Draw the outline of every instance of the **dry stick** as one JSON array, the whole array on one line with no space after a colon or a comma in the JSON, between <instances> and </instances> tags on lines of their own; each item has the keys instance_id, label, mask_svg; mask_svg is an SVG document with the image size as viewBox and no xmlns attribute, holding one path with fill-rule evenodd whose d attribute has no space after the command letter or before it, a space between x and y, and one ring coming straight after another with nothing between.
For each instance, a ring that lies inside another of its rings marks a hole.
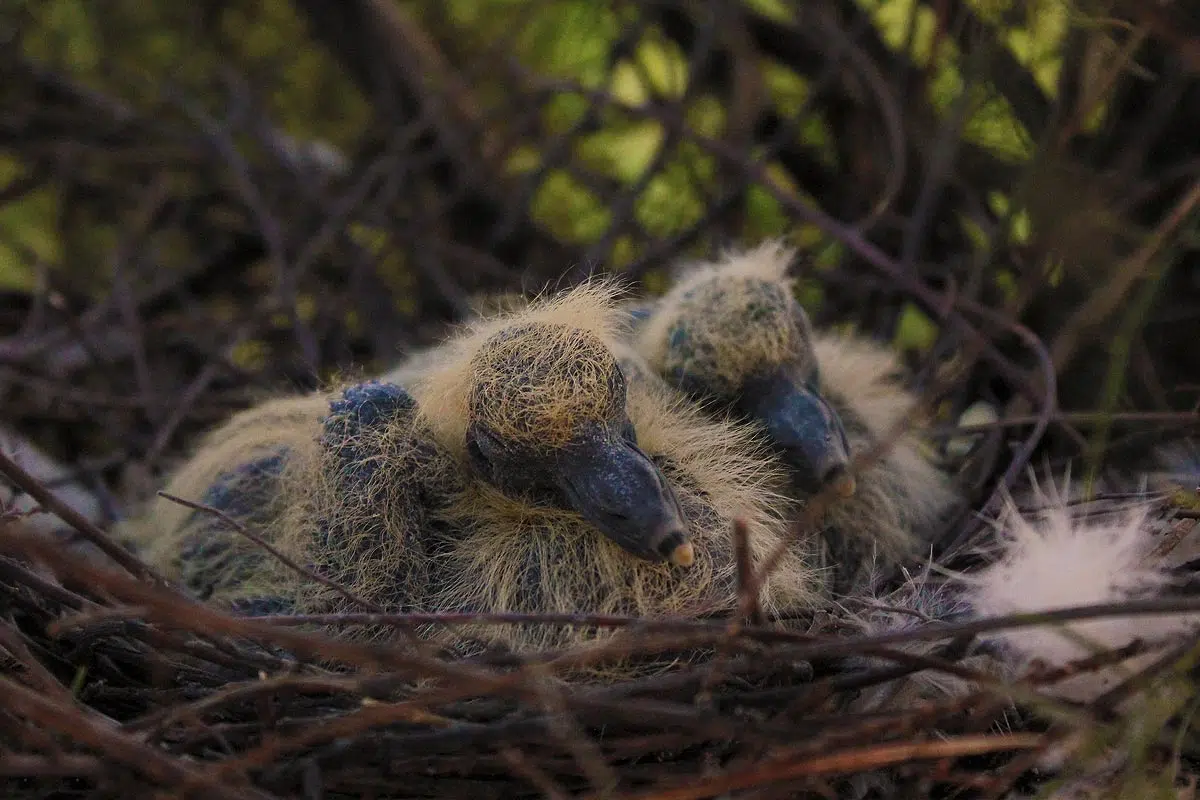
<instances>
[{"instance_id":1,"label":"dry stick","mask_svg":"<svg viewBox=\"0 0 1200 800\"><path fill-rule=\"evenodd\" d=\"M76 578L84 574L97 589L147 608L151 619L168 626L201 632L207 636L227 635L269 641L309 658L328 659L363 666L383 667L442 679L452 683L449 687L432 692L418 700L409 701L403 718L411 719L427 705L451 702L488 693L539 701L542 697L530 686L531 674L521 671L501 675L495 671L441 661L394 647L347 642L333 637L293 632L249 618L232 616L187 599L178 593L127 578L115 572L98 569L77 556L62 552L41 536L19 533L8 538L7 543L50 563ZM682 724L694 724L695 714L681 712L677 705L645 701L632 708L628 703L607 703L584 697L575 697L575 702L582 707L592 707L644 721L647 715ZM297 744L287 741L280 749L263 746L240 759L226 763L222 768L235 771L245 764L263 758L267 760Z\"/></svg>"},{"instance_id":2,"label":"dry stick","mask_svg":"<svg viewBox=\"0 0 1200 800\"><path fill-rule=\"evenodd\" d=\"M1013 734L998 736L979 735L932 742L909 742L846 750L838 753L795 761L770 762L683 786L624 796L621 800L698 800L741 789L750 789L769 783L798 778L868 771L915 760L941 759L1036 748L1041 746L1043 737L1037 734Z\"/></svg>"},{"instance_id":3,"label":"dry stick","mask_svg":"<svg viewBox=\"0 0 1200 800\"><path fill-rule=\"evenodd\" d=\"M228 527L266 551L290 569L335 591L351 602L379 615L385 612L382 608L364 599L358 597L340 585L298 564L260 537L246 529L243 525L215 507L187 500L160 490L157 495L183 506L215 516Z\"/></svg>"},{"instance_id":4,"label":"dry stick","mask_svg":"<svg viewBox=\"0 0 1200 800\"><path fill-rule=\"evenodd\" d=\"M599 746L587 736L576 718L570 712L564 700L564 691L551 685L548 672L543 666L534 664L528 668L534 674L535 688L542 697L542 707L546 714L545 721L550 732L557 735L601 797L609 798L619 784L619 779L613 767L607 763Z\"/></svg>"},{"instance_id":5,"label":"dry stick","mask_svg":"<svg viewBox=\"0 0 1200 800\"><path fill-rule=\"evenodd\" d=\"M853 655L863 648L950 638L1013 629L1110 617L1200 613L1200 597L1186 597L1152 598L1072 607L1037 613L1022 613L956 623L944 623L885 634L850 637L824 637L773 628L742 627L739 635L756 641L794 643L808 657L828 655ZM551 624L576 626L641 628L648 632L692 634L697 642L711 644L727 633L728 623L686 619L657 620L611 615L571 614L466 613L448 612L444 613L372 614L327 614L264 616L252 619L277 628L304 624L337 625L380 625ZM591 652L594 648L589 647L578 652Z\"/></svg>"},{"instance_id":6,"label":"dry stick","mask_svg":"<svg viewBox=\"0 0 1200 800\"><path fill-rule=\"evenodd\" d=\"M97 347L94 337L90 336L86 327L60 292L51 290L47 298L47 304L63 317L68 336L72 338L90 361L94 365L107 363L105 356L106 346ZM65 344L70 345L73 341L69 339Z\"/></svg>"},{"instance_id":7,"label":"dry stick","mask_svg":"<svg viewBox=\"0 0 1200 800\"><path fill-rule=\"evenodd\" d=\"M185 718L199 719L203 714L216 710L229 703L253 697L260 694L269 694L285 688L293 692L310 692L316 694L341 692L363 694L363 685L377 676L350 678L338 676L318 677L289 675L281 677L271 677L245 682L227 685L200 699L157 710L127 722L122 727L127 731L163 730Z\"/></svg>"},{"instance_id":8,"label":"dry stick","mask_svg":"<svg viewBox=\"0 0 1200 800\"><path fill-rule=\"evenodd\" d=\"M984 800L999 800L1008 795L1014 783L1036 766L1046 749L1067 742L1080 731L1080 726L1069 724L1072 720L1059 716L1045 733L1046 740L1044 746L1014 758L1000 770L991 781L991 787L984 796ZM1137 640L1120 648L1095 654L1054 669L1047 670L1023 681L1034 686L1051 686L1076 675L1090 672L1122 662L1147 650L1144 642ZM1092 728L1102 719L1103 712L1112 706L1104 701L1143 675L1152 674L1156 666L1177 661L1179 652L1176 648L1129 681L1123 682L1097 699L1087 707L1088 718L1084 722ZM1025 698L1018 694L1017 699L1040 703L1042 708L1048 710L1051 705L1045 695L1035 694ZM1188 643L1187 648L1194 647L1193 643Z\"/></svg>"},{"instance_id":9,"label":"dry stick","mask_svg":"<svg viewBox=\"0 0 1200 800\"><path fill-rule=\"evenodd\" d=\"M1051 421L1080 425L1100 425L1117 422L1173 423L1183 425L1200 423L1200 411L1144 411L1142 412L1115 412L1111 414L1104 414L1100 412L1059 412L1051 415ZM992 422L931 428L924 433L931 437L947 437L989 432L998 429L1036 424L1041 419L1041 415L1027 415L1023 416L1011 416Z\"/></svg>"},{"instance_id":10,"label":"dry stick","mask_svg":"<svg viewBox=\"0 0 1200 800\"><path fill-rule=\"evenodd\" d=\"M296 276L288 267L286 241L283 226L254 181L249 164L237 148L231 132L222 128L195 103L180 97L176 103L202 132L213 149L224 159L235 188L257 223L266 247L268 259L275 275L276 285L269 303L277 303L289 317L294 336L309 369L315 370L318 366L319 354L315 337L298 312Z\"/></svg>"},{"instance_id":11,"label":"dry stick","mask_svg":"<svg viewBox=\"0 0 1200 800\"><path fill-rule=\"evenodd\" d=\"M148 610L148 619L162 625L212 636L226 635L267 641L311 658L338 660L359 666L383 666L398 670L417 671L432 677L473 682L478 690L502 690L519 682L519 676L500 676L490 671L451 664L401 650L363 643L353 643L320 634L294 632L282 627L266 624L254 618L234 616L190 599L168 584L168 590L123 576L113 571L98 568L77 555L64 552L43 536L24 532L16 532L0 539L0 543L12 546L21 552L55 565L56 571L91 585L94 589Z\"/></svg>"},{"instance_id":12,"label":"dry stick","mask_svg":"<svg viewBox=\"0 0 1200 800\"><path fill-rule=\"evenodd\" d=\"M451 676L471 675L478 683L464 694L477 694L488 689L507 694L528 694L515 685L521 675L498 678L490 673L429 661L390 650L353 646L321 637L295 635L247 620L230 617L187 602L176 596L86 564L76 557L58 552L42 539L31 535L18 536L10 540L52 562L54 555L66 562L69 572L85 572L95 584L118 594L129 593L153 610L164 605L186 606L186 623L206 632L258 637L282 642L300 651L358 662L366 654L375 663L398 663L411 667L420 665L436 674ZM1189 610L1199 607L1193 598L1190 608L1180 609L1180 602L1147 602L1115 604L1106 613L1138 613ZM1051 617L1089 617L1097 615L1097 609L1079 609L1072 612L1041 615L1021 615L1024 624L1037 624ZM994 620L962 627L981 628L998 627ZM832 650L845 649L846 643L839 642L816 649ZM943 636L955 633L954 626L945 626L942 630L932 632ZM875 640L927 637L884 636ZM426 697L419 705L438 701ZM446 692L455 696L459 692ZM83 566L72 566L76 562Z\"/></svg>"},{"instance_id":13,"label":"dry stick","mask_svg":"<svg viewBox=\"0 0 1200 800\"><path fill-rule=\"evenodd\" d=\"M376 728L392 725L400 721L419 722L424 720L409 718L412 710L410 702L404 708L371 704L353 713L315 723L306 723L306 727L289 740L276 740L266 743L249 756L236 759L239 768L253 769L278 760L290 752L309 749L322 743L349 741ZM441 744L471 747L494 746L498 730L506 728L522 731L525 736L542 732L545 720L513 719L480 732L482 726L456 723L457 730L439 732ZM717 740L745 736L748 726L744 723L735 726L730 719L700 719L702 727L695 723L663 722L662 727L682 730L681 738L693 742L698 739ZM650 708L626 715L627 719L614 719L610 714L599 724L612 726L617 722L631 722L642 727L654 720L654 708ZM432 741L429 737L417 736L400 738ZM454 734L483 733L459 738Z\"/></svg>"},{"instance_id":14,"label":"dry stick","mask_svg":"<svg viewBox=\"0 0 1200 800\"><path fill-rule=\"evenodd\" d=\"M728 621L724 635L715 648L715 655L708 666L703 680L697 690L699 695L708 695L714 686L721 680L726 669L731 647L746 623L761 627L764 623L758 599L759 590L754 579L754 570L751 556L749 527L744 519L738 518L733 521L732 532L736 568L737 608Z\"/></svg>"},{"instance_id":15,"label":"dry stick","mask_svg":"<svg viewBox=\"0 0 1200 800\"><path fill-rule=\"evenodd\" d=\"M53 756L45 756L8 753L0 757L0 777L19 778L64 777L83 777L98 778L104 776L110 768L109 764L95 757L69 754L60 754Z\"/></svg>"},{"instance_id":16,"label":"dry stick","mask_svg":"<svg viewBox=\"0 0 1200 800\"><path fill-rule=\"evenodd\" d=\"M320 721L305 728L290 739L275 739L266 742L251 752L225 762L217 769L234 771L258 768L278 760L291 752L308 749L319 744L348 739L376 728L403 722L444 724L445 719L428 714L422 707L441 700L425 697L394 704L373 703L346 715ZM630 710L628 702L610 706L589 702L584 698L575 698L580 707L609 711L626 711L625 718L641 723L655 718L655 713L663 704L642 703ZM722 724L716 729L709 725L709 738L728 738L735 735L737 729L730 726L726 720L715 720ZM699 718L693 715L687 719L663 720L666 725L687 726L693 731ZM544 720L516 720L517 724L533 723L540 729L544 724ZM455 728L477 728L480 726L455 721ZM454 692L442 692L452 700Z\"/></svg>"},{"instance_id":17,"label":"dry stick","mask_svg":"<svg viewBox=\"0 0 1200 800\"><path fill-rule=\"evenodd\" d=\"M71 695L63 686L31 652L16 627L10 622L0 623L0 647L6 648L25 668L29 677L37 684L36 688L47 697L55 697L60 700L71 701Z\"/></svg>"},{"instance_id":18,"label":"dry stick","mask_svg":"<svg viewBox=\"0 0 1200 800\"><path fill-rule=\"evenodd\" d=\"M47 510L53 513L71 526L114 561L132 574L169 586L167 580L112 540L104 531L61 500L5 453L0 450L0 471L22 490ZM0 526L0 538L3 538L4 526Z\"/></svg>"},{"instance_id":19,"label":"dry stick","mask_svg":"<svg viewBox=\"0 0 1200 800\"><path fill-rule=\"evenodd\" d=\"M49 729L96 750L106 757L136 770L158 783L178 791L184 790L189 786L202 787L221 792L225 797L265 798L262 793L250 790L241 792L232 791L231 787L214 784L209 776L186 765L185 761L172 759L157 749L115 729L101 723L75 705L58 704L0 675L0 694L8 711L23 717L45 729Z\"/></svg>"},{"instance_id":20,"label":"dry stick","mask_svg":"<svg viewBox=\"0 0 1200 800\"><path fill-rule=\"evenodd\" d=\"M155 394L151 372L147 358L145 330L127 273L127 264L143 241L151 234L155 220L169 199L171 184L164 173L159 173L153 183L145 192L134 212L133 218L123 237L114 250L110 264L113 284L113 298L127 329L132 335L131 354L135 378L142 393L148 396ZM160 421L161 408L147 407L145 411L149 419L155 423Z\"/></svg>"},{"instance_id":21,"label":"dry stick","mask_svg":"<svg viewBox=\"0 0 1200 800\"><path fill-rule=\"evenodd\" d=\"M836 46L839 54L844 50L848 53L847 61L858 70L858 74L878 103L877 109L887 134L890 167L882 194L872 206L866 217L850 224L862 234L875 225L892 206L904 187L907 170L907 145L904 120L900 105L892 91L892 85L882 73L879 66L850 33L839 24L832 13L814 4L809 7L816 13L813 21L821 36L837 42Z\"/></svg>"},{"instance_id":22,"label":"dry stick","mask_svg":"<svg viewBox=\"0 0 1200 800\"><path fill-rule=\"evenodd\" d=\"M64 381L56 380L25 374L7 366L0 366L0 379L12 383L25 387L38 394L50 395L54 397L56 403L67 402L84 406L99 407L104 409L141 410L151 405L164 408L175 402L175 398L163 396L146 396L139 392L116 396L103 392L95 392L75 387ZM229 402L230 406L240 407L245 403L239 398ZM4 358L0 353L0 361Z\"/></svg>"},{"instance_id":23,"label":"dry stick","mask_svg":"<svg viewBox=\"0 0 1200 800\"><path fill-rule=\"evenodd\" d=\"M996 324L1007 327L1014 334L1023 340L1036 357L1042 374L1044 398L1033 431L1014 455L1008 467L980 512L984 515L995 510L1002 504L1004 495L1014 486L1018 475L1028 462L1035 448L1048 427L1053 414L1057 412L1057 373L1051 356L1045 345L1033 331L1018 322L1004 318L1000 314L978 304L964 300L959 304L980 316L990 319ZM950 552L969 536L974 530L966 529L946 548L946 552ZM986 523L978 516L980 526Z\"/></svg>"},{"instance_id":24,"label":"dry stick","mask_svg":"<svg viewBox=\"0 0 1200 800\"><path fill-rule=\"evenodd\" d=\"M749 527L743 518L738 518L733 521L732 529L737 575L737 586L738 594L744 601L738 605L747 608L746 618L751 625L762 626L765 622L753 581L754 570L752 562Z\"/></svg>"},{"instance_id":25,"label":"dry stick","mask_svg":"<svg viewBox=\"0 0 1200 800\"><path fill-rule=\"evenodd\" d=\"M43 600L52 600L70 609L89 608L97 607L96 602L75 593L31 570L28 566L9 559L0 559L0 583L24 585ZM1 544L4 537L0 537Z\"/></svg>"},{"instance_id":26,"label":"dry stick","mask_svg":"<svg viewBox=\"0 0 1200 800\"><path fill-rule=\"evenodd\" d=\"M499 748L498 752L517 776L527 780L549 800L567 800L570 795L539 767L528 760L520 750L512 746L504 746Z\"/></svg>"},{"instance_id":27,"label":"dry stick","mask_svg":"<svg viewBox=\"0 0 1200 800\"><path fill-rule=\"evenodd\" d=\"M1185 642L1169 650L1141 671L1122 681L1095 699L1091 705L1095 711L1105 711L1116 708L1119 704L1147 685L1158 676L1171 669L1181 671L1181 663L1186 662L1189 669L1195 665L1197 646L1200 641L1194 637L1189 641Z\"/></svg>"},{"instance_id":28,"label":"dry stick","mask_svg":"<svg viewBox=\"0 0 1200 800\"><path fill-rule=\"evenodd\" d=\"M825 686L837 691L860 688L907 676L918 670L928 670L948 674L994 690L1010 691L1011 687L999 679L961 666L939 657L918 655L886 647L873 645L861 639L850 654L887 660L903 666L882 669L825 682ZM791 662L819 657L829 652L830 648L818 645L815 651L811 648L788 647L771 651L765 655L775 662ZM692 642L694 646L724 644L728 645L731 641L726 630L716 636ZM727 674L734 675L748 671L750 664L724 664ZM702 692L712 681L710 670L700 676L696 692ZM821 691L820 685L814 685L812 691ZM569 657L561 657L556 663L562 663Z\"/></svg>"},{"instance_id":29,"label":"dry stick","mask_svg":"<svg viewBox=\"0 0 1200 800\"><path fill-rule=\"evenodd\" d=\"M962 133L972 112L974 90L978 87L972 84L978 79L978 74L972 75L972 70L964 69L964 84L948 108L944 123L939 126L925 164L924 172L913 208L907 219L903 232L900 260L901 267L909 272L915 271L917 255L924 240L927 229L932 223L937 205L942 198L944 184L949 177L960 147L964 140Z\"/></svg>"},{"instance_id":30,"label":"dry stick","mask_svg":"<svg viewBox=\"0 0 1200 800\"><path fill-rule=\"evenodd\" d=\"M922 739L929 731L937 728L939 721L949 716L958 717L965 714L993 719L1012 704L1006 696L984 693L977 693L960 699L940 702L928 701L921 702L900 713L870 714L859 724L843 730L833 730L823 741L811 742L801 746L791 746L777 752L775 761L792 760L856 746L863 742L886 740L891 737L906 735L914 738L903 744ZM958 733L959 738L984 735L976 730Z\"/></svg>"},{"instance_id":31,"label":"dry stick","mask_svg":"<svg viewBox=\"0 0 1200 800\"><path fill-rule=\"evenodd\" d=\"M1200 37L1192 35L1193 26L1187 24L1183 5L1147 4L1137 0L1124 0L1120 4L1123 12L1129 15L1156 37L1170 46L1174 54L1184 61L1193 73L1200 73Z\"/></svg>"},{"instance_id":32,"label":"dry stick","mask_svg":"<svg viewBox=\"0 0 1200 800\"><path fill-rule=\"evenodd\" d=\"M1061 126L1056 148L1061 153L1067 150L1072 141L1087 124L1087 120L1115 94L1115 86L1120 79L1136 63L1137 53L1152 31L1144 22L1137 25L1127 40L1123 42L1118 53L1107 61L1107 66L1093 70L1081 87L1076 103Z\"/></svg>"},{"instance_id":33,"label":"dry stick","mask_svg":"<svg viewBox=\"0 0 1200 800\"><path fill-rule=\"evenodd\" d=\"M144 464L151 465L157 462L177 430L201 395L218 375L224 365L220 359L211 357L197 376L187 386L174 404L169 415L159 428L152 443L142 458ZM243 323L234 333L225 352L230 353L248 337L251 323Z\"/></svg>"},{"instance_id":34,"label":"dry stick","mask_svg":"<svg viewBox=\"0 0 1200 800\"><path fill-rule=\"evenodd\" d=\"M321 724L314 724L288 739L276 737L265 740L251 751L217 765L215 771L221 775L244 774L252 770L262 768L292 752L298 752L323 743L340 740L378 728L405 722L410 723L437 723L444 719L424 710L425 702L415 700L398 703L365 705L356 711L344 715L323 720Z\"/></svg>"},{"instance_id":35,"label":"dry stick","mask_svg":"<svg viewBox=\"0 0 1200 800\"><path fill-rule=\"evenodd\" d=\"M1104 322L1123 301L1137 279L1144 274L1149 262L1163 246L1167 238L1184 223L1186 219L1200 203L1200 181L1196 181L1139 250L1117 268L1108 283L1101 289L1091 295L1087 301L1073 313L1051 347L1052 360L1056 370L1061 371L1073 360L1085 331Z\"/></svg>"}]
</instances>

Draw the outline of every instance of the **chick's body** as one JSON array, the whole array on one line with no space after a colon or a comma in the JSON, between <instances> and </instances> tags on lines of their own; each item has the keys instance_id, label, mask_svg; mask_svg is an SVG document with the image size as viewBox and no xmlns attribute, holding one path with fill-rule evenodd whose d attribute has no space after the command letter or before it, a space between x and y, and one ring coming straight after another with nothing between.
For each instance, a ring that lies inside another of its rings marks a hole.
<instances>
[{"instance_id":1,"label":"chick's body","mask_svg":"<svg viewBox=\"0 0 1200 800\"><path fill-rule=\"evenodd\" d=\"M777 450L800 479L793 484L793 497L802 501L824 486L842 481L850 459L877 447L894 431L918 400L905 386L903 369L889 348L846 333L812 331L803 310L795 300L786 270L795 253L776 243L770 242L711 263L690 266L662 299L629 306L637 351L665 381L682 389L713 413L731 413L764 427ZM897 437L879 461L853 477L852 487L831 505L825 519L834 563L847 580L863 574L878 558L890 563L920 553L957 497L947 476L925 454L917 431L909 430Z\"/></svg>"},{"instance_id":2,"label":"chick's body","mask_svg":"<svg viewBox=\"0 0 1200 800\"><path fill-rule=\"evenodd\" d=\"M787 534L781 479L751 427L708 417L659 381L626 381L618 362L634 356L618 335L614 289L605 283L592 283L510 314L478 320L408 375L404 387L391 383L363 383L342 393L274 401L236 417L210 437L167 489L190 500L206 495L294 559L387 611L469 611L704 615L731 611L737 605L736 568L730 529L735 516L747 520L756 564ZM342 594L293 572L203 515L185 512L161 499L135 530L161 567L187 579L191 590L224 604L312 612L355 610ZM761 603L769 613L812 607L821 588L803 541L792 548L762 589ZM459 630L453 644L497 643L518 649L573 643L598 635L595 630L542 626L481 626ZM621 511L630 472L642 471L643 487L667 509L641 526L660 539L621 539L638 504ZM683 551L673 526L676 510L684 521L690 567L675 566L659 556ZM615 459L614 475L596 472L591 454ZM603 494L614 480L617 494Z\"/></svg>"}]
</instances>

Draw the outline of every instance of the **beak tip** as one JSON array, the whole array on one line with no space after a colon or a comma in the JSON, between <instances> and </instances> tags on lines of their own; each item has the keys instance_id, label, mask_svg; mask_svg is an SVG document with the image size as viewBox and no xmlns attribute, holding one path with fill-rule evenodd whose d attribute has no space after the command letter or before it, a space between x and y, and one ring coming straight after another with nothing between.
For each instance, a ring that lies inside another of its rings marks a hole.
<instances>
[{"instance_id":1,"label":"beak tip","mask_svg":"<svg viewBox=\"0 0 1200 800\"><path fill-rule=\"evenodd\" d=\"M834 492L840 497L844 499L848 499L856 493L857 485L855 478L851 475L845 474L834 481L833 486Z\"/></svg>"},{"instance_id":2,"label":"beak tip","mask_svg":"<svg viewBox=\"0 0 1200 800\"><path fill-rule=\"evenodd\" d=\"M690 567L694 562L695 556L693 543L689 542L683 542L672 551L668 558L673 565L683 567Z\"/></svg>"}]
</instances>

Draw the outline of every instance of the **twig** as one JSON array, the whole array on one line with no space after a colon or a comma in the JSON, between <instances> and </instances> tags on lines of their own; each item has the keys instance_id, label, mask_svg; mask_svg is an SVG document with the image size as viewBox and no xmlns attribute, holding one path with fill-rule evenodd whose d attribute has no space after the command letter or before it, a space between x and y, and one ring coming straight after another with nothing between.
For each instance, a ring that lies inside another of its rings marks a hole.
<instances>
[{"instance_id":1,"label":"twig","mask_svg":"<svg viewBox=\"0 0 1200 800\"><path fill-rule=\"evenodd\" d=\"M118 564L133 574L163 584L168 583L165 579L126 550L111 540L107 534L53 494L5 453L0 450L0 471L22 490L42 506L63 520ZM4 527L0 525L0 539L4 539Z\"/></svg>"},{"instance_id":2,"label":"twig","mask_svg":"<svg viewBox=\"0 0 1200 800\"><path fill-rule=\"evenodd\" d=\"M1067 321L1051 346L1052 361L1056 369L1061 371L1073 360L1084 334L1090 329L1103 323L1123 301L1136 281L1145 274L1149 263L1163 247L1167 240L1186 220L1200 202L1200 181L1195 181L1138 251L1112 270L1111 277L1105 286L1090 295L1087 301L1075 311Z\"/></svg>"},{"instance_id":3,"label":"twig","mask_svg":"<svg viewBox=\"0 0 1200 800\"><path fill-rule=\"evenodd\" d=\"M7 753L0 757L0 776L12 778L73 777L97 778L105 775L111 765L96 757L61 753L53 756L28 755L17 753Z\"/></svg>"},{"instance_id":4,"label":"twig","mask_svg":"<svg viewBox=\"0 0 1200 800\"><path fill-rule=\"evenodd\" d=\"M1007 735L978 735L931 742L907 742L852 749L827 755L756 765L741 771L695 782L679 787L623 796L620 800L697 800L728 792L756 787L769 783L805 777L863 772L916 760L954 758L992 753L1032 749L1043 745L1043 736L1036 734L1011 734Z\"/></svg>"},{"instance_id":5,"label":"twig","mask_svg":"<svg viewBox=\"0 0 1200 800\"><path fill-rule=\"evenodd\" d=\"M737 577L737 586L739 598L739 609L751 625L762 626L765 620L760 607L754 574L749 527L743 518L733 520L732 531Z\"/></svg>"},{"instance_id":6,"label":"twig","mask_svg":"<svg viewBox=\"0 0 1200 800\"><path fill-rule=\"evenodd\" d=\"M227 797L266 799L266 795L254 790L239 790L227 784L217 784L203 772L187 766L180 760L172 759L153 748L117 730L103 725L78 708L62 706L0 675L0 692L7 710L98 750L107 757L138 771L165 787L171 787L177 791L185 791L190 786L205 786Z\"/></svg>"}]
</instances>

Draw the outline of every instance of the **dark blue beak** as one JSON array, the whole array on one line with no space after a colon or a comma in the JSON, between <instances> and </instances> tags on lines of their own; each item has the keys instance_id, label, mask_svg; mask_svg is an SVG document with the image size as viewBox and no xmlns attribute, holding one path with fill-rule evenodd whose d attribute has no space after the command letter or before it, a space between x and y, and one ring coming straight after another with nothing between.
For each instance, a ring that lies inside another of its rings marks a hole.
<instances>
[{"instance_id":1,"label":"dark blue beak","mask_svg":"<svg viewBox=\"0 0 1200 800\"><path fill-rule=\"evenodd\" d=\"M747 380L737 407L742 414L761 423L766 429L770 439L794 473L797 484L806 492L815 493L830 486L841 497L850 497L857 487L851 474L849 445L843 424L838 414L818 392L781 371L771 375Z\"/></svg>"},{"instance_id":2,"label":"dark blue beak","mask_svg":"<svg viewBox=\"0 0 1200 800\"><path fill-rule=\"evenodd\" d=\"M678 566L691 566L694 556L693 546L689 541L680 505L665 476L646 454L629 442L598 438L583 445L557 464L556 478L567 504L629 553L650 561L668 561Z\"/></svg>"}]
</instances>

